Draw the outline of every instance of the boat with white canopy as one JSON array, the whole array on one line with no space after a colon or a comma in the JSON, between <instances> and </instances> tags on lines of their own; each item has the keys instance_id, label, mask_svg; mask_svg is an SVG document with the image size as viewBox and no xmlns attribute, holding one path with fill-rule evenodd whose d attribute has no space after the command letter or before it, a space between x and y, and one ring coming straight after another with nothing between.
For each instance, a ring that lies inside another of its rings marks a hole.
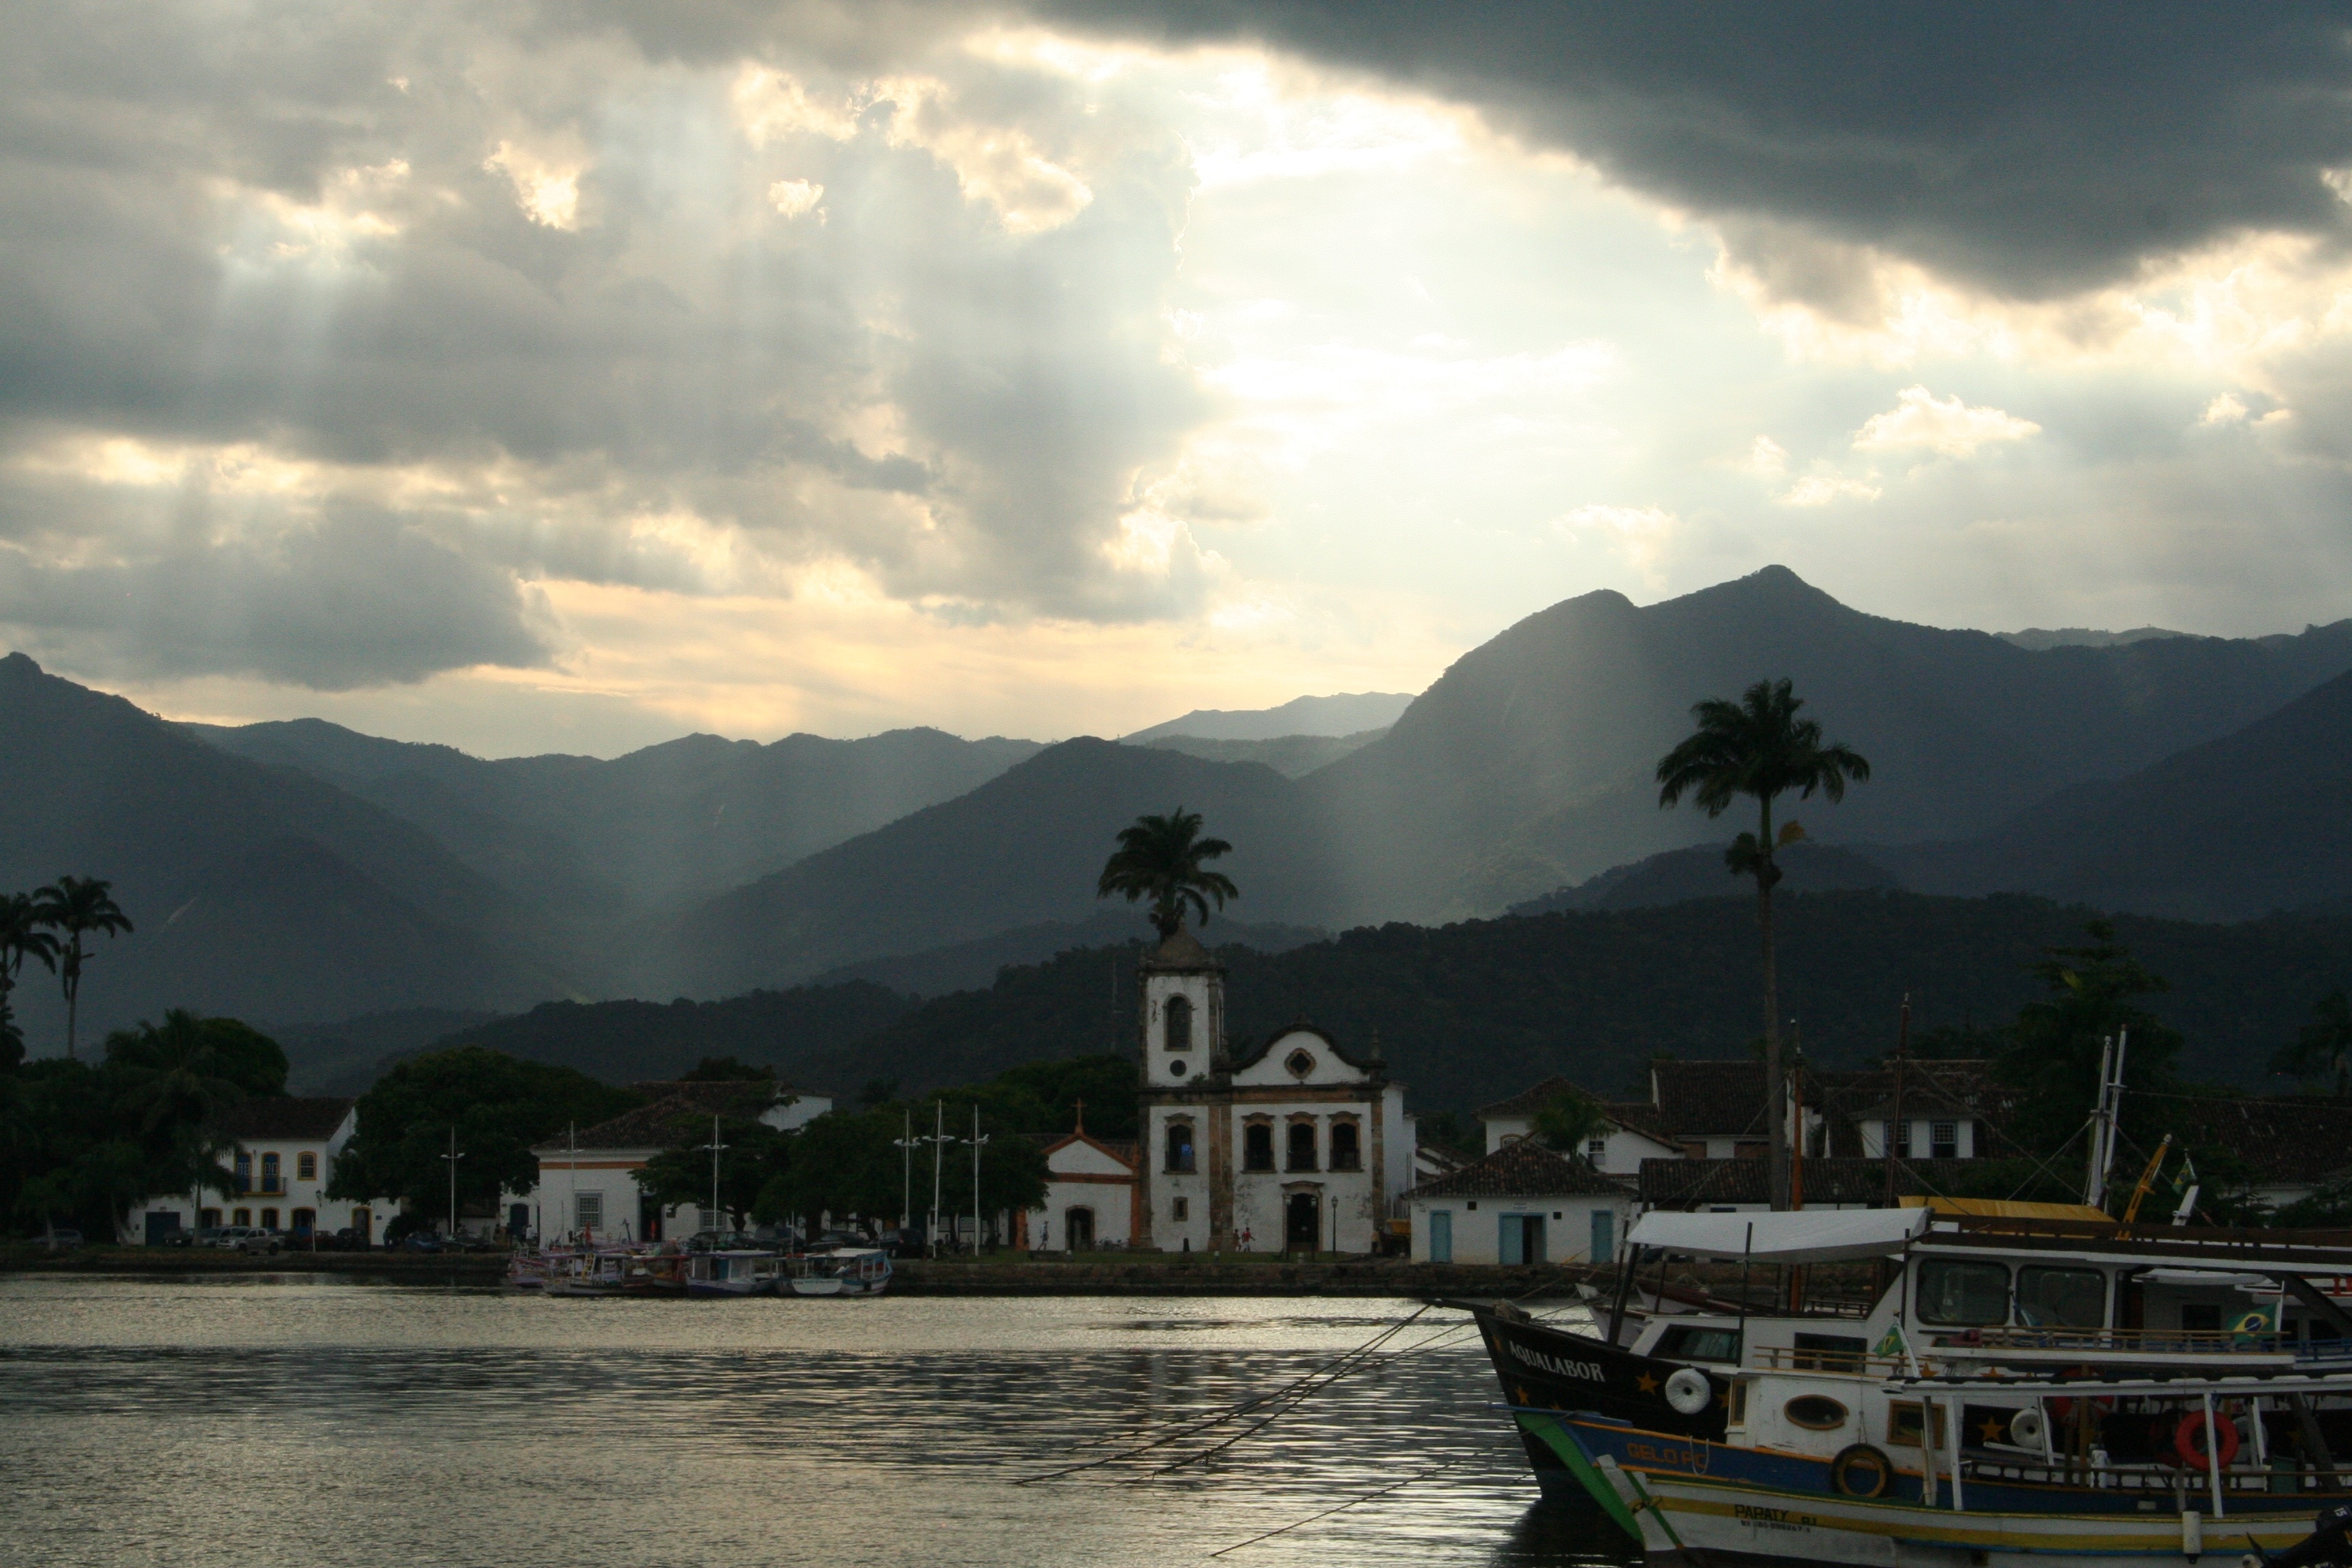
<instances>
[{"instance_id":1,"label":"boat with white canopy","mask_svg":"<svg viewBox=\"0 0 2352 1568\"><path fill-rule=\"evenodd\" d=\"M2088 1207L1934 1201L1889 1210L1643 1215L1597 1336L1538 1323L1508 1308L1475 1309L1513 1418L1545 1489L1589 1495L1664 1563L2015 1563L2057 1552L2084 1563L2195 1561L2206 1550L2280 1552L2315 1538L2314 1517L2352 1503L2352 1321L2337 1294L2352 1269L2352 1235L2125 1226ZM1669 1262L1740 1271L1730 1299L1665 1282ZM1820 1275L1860 1276L1860 1296L1832 1297Z\"/></svg>"}]
</instances>

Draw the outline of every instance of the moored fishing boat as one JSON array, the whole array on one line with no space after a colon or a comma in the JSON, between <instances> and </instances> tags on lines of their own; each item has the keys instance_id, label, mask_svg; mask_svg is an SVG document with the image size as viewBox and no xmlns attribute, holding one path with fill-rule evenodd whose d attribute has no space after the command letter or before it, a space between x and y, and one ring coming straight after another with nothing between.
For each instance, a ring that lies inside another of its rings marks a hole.
<instances>
[{"instance_id":1,"label":"moored fishing boat","mask_svg":"<svg viewBox=\"0 0 2352 1568\"><path fill-rule=\"evenodd\" d=\"M2314 1519L2352 1503L2352 1323L2335 1290L2352 1264L2345 1236L2166 1227L2138 1234L2087 1209L2065 1218L2012 1213L1941 1215L1923 1207L1872 1211L1644 1215L1633 1231L1624 1279L1633 1279L1646 1256L1679 1256L1772 1269L1868 1262L1878 1279L1870 1300L1843 1309L1643 1316L1621 1294L1598 1335L1582 1335L1488 1308L1478 1318L1515 1423L1547 1489L1585 1493L1664 1563L2015 1563L2059 1552L2084 1563L2195 1561L2203 1552L2281 1551L2314 1537ZM1667 1326L1724 1335L1680 1342L1708 1352L1666 1372L1595 1350L1658 1345Z\"/></svg>"},{"instance_id":2,"label":"moored fishing boat","mask_svg":"<svg viewBox=\"0 0 2352 1568\"><path fill-rule=\"evenodd\" d=\"M617 1297L622 1294L632 1254L628 1249L604 1248L551 1258L543 1293L551 1297L583 1298Z\"/></svg>"},{"instance_id":3,"label":"moored fishing boat","mask_svg":"<svg viewBox=\"0 0 2352 1568\"><path fill-rule=\"evenodd\" d=\"M878 1294L887 1288L892 1276L890 1256L886 1249L841 1247L808 1254L795 1260L790 1284L793 1294L803 1296L862 1296Z\"/></svg>"},{"instance_id":4,"label":"moored fishing boat","mask_svg":"<svg viewBox=\"0 0 2352 1568\"><path fill-rule=\"evenodd\" d=\"M783 1258L773 1251L730 1249L696 1254L686 1260L684 1293L696 1297L739 1297L776 1294L783 1270Z\"/></svg>"}]
</instances>

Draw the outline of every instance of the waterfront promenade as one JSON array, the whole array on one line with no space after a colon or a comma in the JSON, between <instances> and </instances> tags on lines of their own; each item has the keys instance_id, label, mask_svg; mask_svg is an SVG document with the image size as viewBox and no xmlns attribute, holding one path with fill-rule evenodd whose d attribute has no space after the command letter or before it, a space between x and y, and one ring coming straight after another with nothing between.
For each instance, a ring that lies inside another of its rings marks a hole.
<instances>
[{"instance_id":1,"label":"waterfront promenade","mask_svg":"<svg viewBox=\"0 0 2352 1568\"><path fill-rule=\"evenodd\" d=\"M1299 1296L1421 1297L1433 1295L1518 1296L1538 1289L1563 1291L1594 1275L1582 1266L1500 1267L1431 1264L1328 1255L1310 1260L1264 1254L1235 1255L1097 1253L1071 1258L997 1253L974 1259L901 1260L896 1266L890 1293L904 1296ZM289 1252L259 1258L214 1250L155 1247L82 1247L55 1254L22 1247L0 1249L0 1272L165 1276L320 1274L421 1284L496 1285L506 1274L509 1258L504 1253L436 1255L392 1252Z\"/></svg>"}]
</instances>

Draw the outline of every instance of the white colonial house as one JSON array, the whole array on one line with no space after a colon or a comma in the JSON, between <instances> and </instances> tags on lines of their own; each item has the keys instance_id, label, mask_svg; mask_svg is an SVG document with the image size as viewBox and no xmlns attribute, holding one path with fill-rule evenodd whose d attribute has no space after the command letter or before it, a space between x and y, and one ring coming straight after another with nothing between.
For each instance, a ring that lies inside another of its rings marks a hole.
<instances>
[{"instance_id":1,"label":"white colonial house","mask_svg":"<svg viewBox=\"0 0 2352 1568\"><path fill-rule=\"evenodd\" d=\"M1411 1191L1405 1197L1412 1230L1412 1257L1417 1262L1517 1265L1607 1262L1613 1258L1635 1207L1631 1184L1554 1152L1529 1139L1514 1139L1476 1163Z\"/></svg>"},{"instance_id":2,"label":"white colonial house","mask_svg":"<svg viewBox=\"0 0 2352 1568\"><path fill-rule=\"evenodd\" d=\"M1105 1142L1086 1134L1081 1115L1076 1130L1045 1145L1046 1182L1044 1204L1019 1215L1014 1245L1030 1249L1079 1251L1103 1247L1125 1247L1132 1245L1140 1225L1141 1189L1137 1178L1137 1146Z\"/></svg>"},{"instance_id":3,"label":"white colonial house","mask_svg":"<svg viewBox=\"0 0 2352 1568\"><path fill-rule=\"evenodd\" d=\"M1180 929L1142 963L1141 1222L1134 1244L1163 1251L1305 1250L1371 1253L1397 1199L1414 1181L1416 1130L1377 1047L1360 1056L1304 1023L1275 1032L1254 1047L1230 1052L1224 1037L1223 969L1190 932Z\"/></svg>"},{"instance_id":4,"label":"white colonial house","mask_svg":"<svg viewBox=\"0 0 2352 1568\"><path fill-rule=\"evenodd\" d=\"M330 1237L347 1227L370 1241L395 1207L390 1199L331 1199L324 1195L335 1162L355 1130L355 1100L340 1098L269 1097L246 1100L224 1111L215 1130L234 1146L226 1163L236 1172L232 1190L154 1197L130 1209L124 1226L125 1241L162 1245L176 1233L197 1226L246 1226L286 1233L298 1242L315 1228Z\"/></svg>"},{"instance_id":5,"label":"white colonial house","mask_svg":"<svg viewBox=\"0 0 2352 1568\"><path fill-rule=\"evenodd\" d=\"M505 1229L511 1235L551 1242L558 1239L646 1241L685 1237L699 1230L731 1228L731 1218L691 1204L663 1205L639 1187L635 1174L667 1150L709 1142L714 1117L753 1118L780 1131L792 1131L834 1108L829 1095L792 1092L771 1080L641 1082L629 1087L650 1097L648 1103L603 1123L571 1130L534 1148L540 1176L531 1191L503 1194Z\"/></svg>"},{"instance_id":6,"label":"white colonial house","mask_svg":"<svg viewBox=\"0 0 2352 1568\"><path fill-rule=\"evenodd\" d=\"M1640 1103L1613 1103L1594 1100L1604 1119L1581 1151L1588 1162L1605 1174L1632 1176L1638 1174L1643 1160L1678 1157L1685 1152L1659 1127L1653 1108ZM1482 1109L1475 1113L1484 1127L1486 1153L1495 1153L1507 1144L1532 1137L1536 1119L1561 1095L1584 1092L1565 1077L1554 1076L1507 1100Z\"/></svg>"}]
</instances>

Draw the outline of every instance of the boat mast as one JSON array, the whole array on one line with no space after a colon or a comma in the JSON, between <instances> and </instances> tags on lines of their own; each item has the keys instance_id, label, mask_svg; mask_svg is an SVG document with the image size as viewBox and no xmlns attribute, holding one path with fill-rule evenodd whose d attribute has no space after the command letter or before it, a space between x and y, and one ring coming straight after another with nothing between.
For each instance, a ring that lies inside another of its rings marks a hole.
<instances>
[{"instance_id":1,"label":"boat mast","mask_svg":"<svg viewBox=\"0 0 2352 1568\"><path fill-rule=\"evenodd\" d=\"M1899 1125L1908 1127L1903 1121L1908 1028L1910 1014L1908 993L1904 995L1899 1017L1897 1047L1895 1052L1894 1093L1891 1116L1881 1124L1885 1173L1885 1206L1891 1208L1897 1203L1898 1168L1895 1152L1895 1130Z\"/></svg>"},{"instance_id":2,"label":"boat mast","mask_svg":"<svg viewBox=\"0 0 2352 1568\"><path fill-rule=\"evenodd\" d=\"M2106 1196L2108 1178L2114 1157L2128 1031L2103 1039L2099 1090L2092 1123L2092 1132L2084 1202L2088 1207L2104 1208Z\"/></svg>"}]
</instances>

